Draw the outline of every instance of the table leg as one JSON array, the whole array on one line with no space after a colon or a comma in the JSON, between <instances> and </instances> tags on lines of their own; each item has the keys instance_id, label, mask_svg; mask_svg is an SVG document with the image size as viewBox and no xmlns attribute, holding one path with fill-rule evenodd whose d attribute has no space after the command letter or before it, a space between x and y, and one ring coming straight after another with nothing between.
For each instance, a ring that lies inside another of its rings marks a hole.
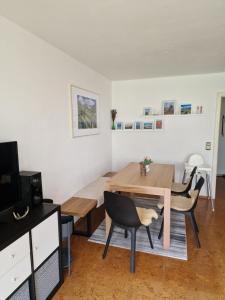
<instances>
[{"instance_id":1,"label":"table leg","mask_svg":"<svg viewBox=\"0 0 225 300\"><path fill-rule=\"evenodd\" d=\"M107 239L110 229L111 225L111 219L108 215L105 209L105 238ZM109 182L106 182L105 187L105 191L113 192L112 191L112 190L109 184L107 183Z\"/></svg>"},{"instance_id":2,"label":"table leg","mask_svg":"<svg viewBox=\"0 0 225 300\"><path fill-rule=\"evenodd\" d=\"M164 226L163 243L164 249L168 249L170 246L170 225L171 201L171 190L169 189L165 189L164 198Z\"/></svg>"},{"instance_id":3,"label":"table leg","mask_svg":"<svg viewBox=\"0 0 225 300\"><path fill-rule=\"evenodd\" d=\"M106 211L105 212L105 226L106 230L105 231L105 235L106 239L107 239L109 232L111 224L111 219L108 215Z\"/></svg>"}]
</instances>

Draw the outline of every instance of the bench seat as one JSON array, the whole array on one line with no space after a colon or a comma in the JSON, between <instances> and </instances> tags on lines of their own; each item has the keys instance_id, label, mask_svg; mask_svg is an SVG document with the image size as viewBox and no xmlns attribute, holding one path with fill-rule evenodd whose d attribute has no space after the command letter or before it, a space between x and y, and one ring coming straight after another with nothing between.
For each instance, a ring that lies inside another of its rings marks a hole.
<instances>
[{"instance_id":1,"label":"bench seat","mask_svg":"<svg viewBox=\"0 0 225 300\"><path fill-rule=\"evenodd\" d=\"M72 197L63 204L62 203L61 210L62 214L76 216L83 218L84 217L93 209L97 206L97 200L83 198L77 197Z\"/></svg>"}]
</instances>

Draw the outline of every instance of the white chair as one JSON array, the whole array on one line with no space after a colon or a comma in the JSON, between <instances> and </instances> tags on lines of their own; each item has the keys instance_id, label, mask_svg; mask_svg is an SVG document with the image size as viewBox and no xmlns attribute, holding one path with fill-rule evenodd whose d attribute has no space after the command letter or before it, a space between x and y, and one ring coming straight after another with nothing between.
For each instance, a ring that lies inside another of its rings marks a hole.
<instances>
[{"instance_id":1,"label":"white chair","mask_svg":"<svg viewBox=\"0 0 225 300\"><path fill-rule=\"evenodd\" d=\"M209 165L205 163L204 158L199 154L191 154L188 159L188 160L185 164L184 174L183 175L183 179L182 181L184 184L187 174L190 174L193 169L194 166L197 166L196 179L196 183L197 181L198 175L203 176L205 176L206 180L207 195L211 202L213 212L214 210L214 202L212 198L211 189L211 177L212 169Z\"/></svg>"}]
</instances>

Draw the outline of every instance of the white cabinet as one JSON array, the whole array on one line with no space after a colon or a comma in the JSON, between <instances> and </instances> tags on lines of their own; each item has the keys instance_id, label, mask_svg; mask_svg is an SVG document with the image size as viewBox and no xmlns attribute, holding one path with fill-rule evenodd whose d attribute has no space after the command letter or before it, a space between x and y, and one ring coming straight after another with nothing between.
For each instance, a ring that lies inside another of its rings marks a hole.
<instances>
[{"instance_id":1,"label":"white cabinet","mask_svg":"<svg viewBox=\"0 0 225 300\"><path fill-rule=\"evenodd\" d=\"M31 274L31 268L30 255L26 257L0 278L0 299L2 300L6 299L9 295L13 293L13 291L17 289Z\"/></svg>"},{"instance_id":2,"label":"white cabinet","mask_svg":"<svg viewBox=\"0 0 225 300\"><path fill-rule=\"evenodd\" d=\"M50 204L43 204L34 208L24 220L7 224L0 224L0 300L4 300L9 297L12 300L24 299L29 300L31 299L44 300L51 297L61 285L63 281L63 275L61 261L61 249L59 225L58 219L60 212L58 205Z\"/></svg>"},{"instance_id":3,"label":"white cabinet","mask_svg":"<svg viewBox=\"0 0 225 300\"><path fill-rule=\"evenodd\" d=\"M54 212L54 214L38 225L31 230L32 236L33 257L34 263L34 270L59 246L58 218L58 214Z\"/></svg>"},{"instance_id":4,"label":"white cabinet","mask_svg":"<svg viewBox=\"0 0 225 300\"><path fill-rule=\"evenodd\" d=\"M30 251L29 234L27 233L0 252L0 278L9 270L12 268L25 257L30 255Z\"/></svg>"}]
</instances>

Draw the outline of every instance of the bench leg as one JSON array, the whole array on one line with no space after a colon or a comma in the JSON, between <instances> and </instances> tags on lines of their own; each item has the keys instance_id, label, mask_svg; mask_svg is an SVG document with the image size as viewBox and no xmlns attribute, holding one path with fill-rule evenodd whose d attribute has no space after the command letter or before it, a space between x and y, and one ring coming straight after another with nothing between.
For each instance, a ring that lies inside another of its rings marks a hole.
<instances>
[{"instance_id":1,"label":"bench leg","mask_svg":"<svg viewBox=\"0 0 225 300\"><path fill-rule=\"evenodd\" d=\"M89 212L86 217L87 221L87 235L90 236L91 236L91 212Z\"/></svg>"}]
</instances>

